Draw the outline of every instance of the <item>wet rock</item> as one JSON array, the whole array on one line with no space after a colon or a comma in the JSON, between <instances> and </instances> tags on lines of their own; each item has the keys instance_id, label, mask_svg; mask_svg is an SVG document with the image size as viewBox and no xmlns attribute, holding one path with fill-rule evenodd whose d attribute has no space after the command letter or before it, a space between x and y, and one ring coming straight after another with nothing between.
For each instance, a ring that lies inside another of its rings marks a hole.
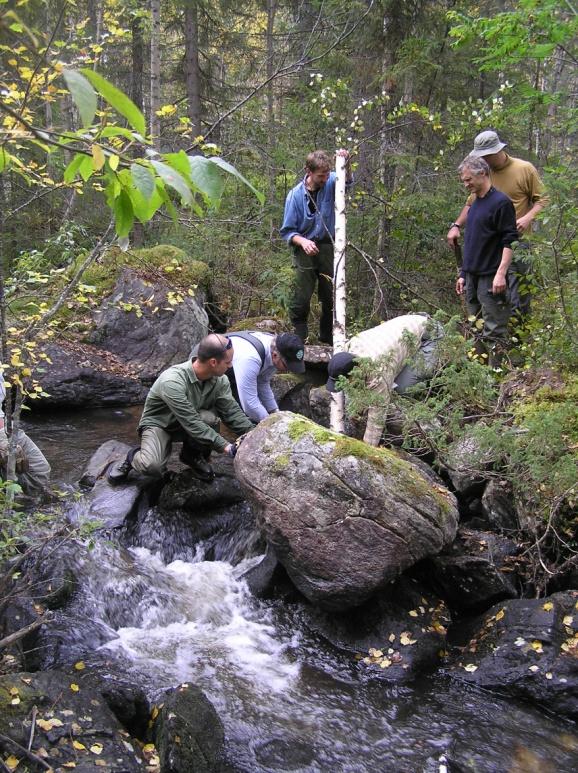
<instances>
[{"instance_id":1,"label":"wet rock","mask_svg":"<svg viewBox=\"0 0 578 773\"><path fill-rule=\"evenodd\" d=\"M30 752L52 769L67 770L72 767L77 771L88 773L96 770L95 761L103 763L102 768L110 771L131 773L144 770L138 744L133 741L109 708L100 693L82 688L79 671L49 671L44 672L12 674L0 677L0 733L26 749L31 741ZM2 746L25 764L27 756L22 749L3 741Z\"/></svg>"},{"instance_id":2,"label":"wet rock","mask_svg":"<svg viewBox=\"0 0 578 773\"><path fill-rule=\"evenodd\" d=\"M245 496L235 476L233 467L232 460L221 455L214 455L211 461L215 475L214 481L209 482L203 481L195 477L191 471L186 468L175 476L168 484L163 487L159 500L159 508L164 512L169 512L181 509L196 513L243 501Z\"/></svg>"},{"instance_id":3,"label":"wet rock","mask_svg":"<svg viewBox=\"0 0 578 773\"><path fill-rule=\"evenodd\" d=\"M224 767L224 730L217 713L202 691L192 685L184 684L162 696L162 704L152 730L152 735L159 754L163 773L221 773Z\"/></svg>"},{"instance_id":4,"label":"wet rock","mask_svg":"<svg viewBox=\"0 0 578 773\"><path fill-rule=\"evenodd\" d=\"M420 567L420 576L430 584L446 601L451 609L461 614L485 609L499 600L519 597L519 580L514 559L519 550L516 544L510 540L492 533L460 528L456 540L447 548L436 556L426 560Z\"/></svg>"},{"instance_id":5,"label":"wet rock","mask_svg":"<svg viewBox=\"0 0 578 773\"><path fill-rule=\"evenodd\" d=\"M455 677L480 687L535 701L554 711L576 720L578 715L578 591L566 591L541 599L524 599L510 600L494 606L473 624L474 633L458 659L450 670Z\"/></svg>"},{"instance_id":6,"label":"wet rock","mask_svg":"<svg viewBox=\"0 0 578 773\"><path fill-rule=\"evenodd\" d=\"M318 609L308 609L305 614L305 622L308 627L338 649L359 660L360 669L367 675L381 678L389 682L405 682L424 672L439 666L441 654L445 649L447 629L451 621L447 605L414 579L403 576L383 590L363 605L344 614L330 614Z\"/></svg>"},{"instance_id":7,"label":"wet rock","mask_svg":"<svg viewBox=\"0 0 578 773\"><path fill-rule=\"evenodd\" d=\"M308 743L297 737L292 738L272 738L256 742L252 748L256 759L261 765L268 769L284 771L301 770L312 763L315 757L315 751Z\"/></svg>"},{"instance_id":8,"label":"wet rock","mask_svg":"<svg viewBox=\"0 0 578 773\"><path fill-rule=\"evenodd\" d=\"M302 417L281 411L271 416L249 434L239 449L235 462L237 475L250 500L256 504L263 533L296 586L309 600L326 608L340 611L360 604L406 569L425 557L437 553L454 539L457 526L457 511L454 497L443 486L432 486L416 467L387 450L374 448L324 429Z\"/></svg>"},{"instance_id":9,"label":"wet rock","mask_svg":"<svg viewBox=\"0 0 578 773\"><path fill-rule=\"evenodd\" d=\"M104 476L111 462L123 459L131 447L126 444L112 439L103 443L91 457L82 474L78 484L82 487L89 489L93 488L97 480Z\"/></svg>"},{"instance_id":10,"label":"wet rock","mask_svg":"<svg viewBox=\"0 0 578 773\"><path fill-rule=\"evenodd\" d=\"M208 330L208 317L203 308L204 296L201 291L195 299L183 292L180 302L171 304L168 298L169 293L174 291L174 287L162 278L160 273L152 279L148 274L146 278L134 269L124 267L110 297L104 301L101 309L96 314L96 328L91 340L95 345L116 355L142 379L148 381L154 380L160 372L172 365L186 360L192 347L202 339ZM141 316L136 317L136 307L140 308ZM127 305L131 305L133 310L126 311ZM154 303L147 302L153 296Z\"/></svg>"},{"instance_id":11,"label":"wet rock","mask_svg":"<svg viewBox=\"0 0 578 773\"><path fill-rule=\"evenodd\" d=\"M252 566L239 577L247 583L252 594L258 598L284 597L286 599L296 594L294 587L289 581L285 570L278 560L271 545L267 545L266 553L259 562Z\"/></svg>"},{"instance_id":12,"label":"wet rock","mask_svg":"<svg viewBox=\"0 0 578 773\"><path fill-rule=\"evenodd\" d=\"M41 400L41 408L66 407L80 408L138 404L144 401L148 390L142 383L135 372L125 366L122 361L86 344L61 343L46 345L45 350L52 363L42 378L43 389L49 395Z\"/></svg>"},{"instance_id":13,"label":"wet rock","mask_svg":"<svg viewBox=\"0 0 578 773\"><path fill-rule=\"evenodd\" d=\"M482 509L489 528L499 531L511 532L515 531L520 527L517 509L511 483L493 479L488 482L482 497Z\"/></svg>"}]
</instances>

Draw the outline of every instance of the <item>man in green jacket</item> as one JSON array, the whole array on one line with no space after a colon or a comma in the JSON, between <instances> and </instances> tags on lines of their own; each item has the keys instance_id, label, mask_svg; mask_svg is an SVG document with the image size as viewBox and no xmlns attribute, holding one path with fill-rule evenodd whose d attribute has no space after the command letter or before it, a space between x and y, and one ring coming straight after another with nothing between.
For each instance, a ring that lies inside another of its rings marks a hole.
<instances>
[{"instance_id":1,"label":"man in green jacket","mask_svg":"<svg viewBox=\"0 0 578 773\"><path fill-rule=\"evenodd\" d=\"M220 419L235 433L244 434L255 426L243 412L232 396L226 372L232 363L234 352L231 339L219 334L209 334L199 344L197 355L191 360L170 367L159 376L148 393L139 426L141 446L130 451L122 463L113 464L108 473L109 483L116 484L125 482L131 469L143 474L159 477L164 474L173 442L183 442L179 459L191 468L198 478L209 481L215 477L209 460L212 450L232 456L236 455L236 445L227 441L218 432Z\"/></svg>"}]
</instances>

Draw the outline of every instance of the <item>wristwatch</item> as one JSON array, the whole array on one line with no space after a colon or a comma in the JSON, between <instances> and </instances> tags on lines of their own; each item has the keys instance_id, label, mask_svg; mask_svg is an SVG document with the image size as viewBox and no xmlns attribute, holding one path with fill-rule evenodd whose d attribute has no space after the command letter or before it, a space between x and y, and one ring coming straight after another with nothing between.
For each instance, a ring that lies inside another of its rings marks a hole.
<instances>
[{"instance_id":1,"label":"wristwatch","mask_svg":"<svg viewBox=\"0 0 578 773\"><path fill-rule=\"evenodd\" d=\"M461 227L458 223L454 222L450 225L450 229L454 227L458 227L456 228L461 229Z\"/></svg>"}]
</instances>

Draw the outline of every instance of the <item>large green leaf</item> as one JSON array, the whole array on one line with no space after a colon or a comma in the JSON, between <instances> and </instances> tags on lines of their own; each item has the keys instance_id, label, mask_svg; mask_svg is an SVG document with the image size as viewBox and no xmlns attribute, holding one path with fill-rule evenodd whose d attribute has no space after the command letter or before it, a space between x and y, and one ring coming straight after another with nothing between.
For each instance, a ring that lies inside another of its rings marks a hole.
<instances>
[{"instance_id":1,"label":"large green leaf","mask_svg":"<svg viewBox=\"0 0 578 773\"><path fill-rule=\"evenodd\" d=\"M150 199L155 189L155 178L151 171L146 167L141 164L133 163L130 168L133 183L137 190L142 194L145 199Z\"/></svg>"},{"instance_id":2,"label":"large green leaf","mask_svg":"<svg viewBox=\"0 0 578 773\"><path fill-rule=\"evenodd\" d=\"M193 198L191 190L187 182L181 174L163 162L152 160L151 163L163 182L176 190L187 204L192 204Z\"/></svg>"},{"instance_id":3,"label":"large green leaf","mask_svg":"<svg viewBox=\"0 0 578 773\"><path fill-rule=\"evenodd\" d=\"M64 172L63 179L65 183L69 183L74 180L78 172L79 168L87 156L83 154L76 154L66 168Z\"/></svg>"},{"instance_id":4,"label":"large green leaf","mask_svg":"<svg viewBox=\"0 0 578 773\"><path fill-rule=\"evenodd\" d=\"M202 156L189 156L190 174L193 185L200 190L214 206L220 201L225 185L224 175L220 169L208 159Z\"/></svg>"},{"instance_id":5,"label":"large green leaf","mask_svg":"<svg viewBox=\"0 0 578 773\"><path fill-rule=\"evenodd\" d=\"M208 160L222 169L235 177L250 189L258 199L261 204L263 204L265 200L264 194L256 189L244 176L229 163L218 157L213 157Z\"/></svg>"},{"instance_id":6,"label":"large green leaf","mask_svg":"<svg viewBox=\"0 0 578 773\"><path fill-rule=\"evenodd\" d=\"M145 119L142 113L132 101L129 97L96 72L87 68L83 68L81 72L90 82L102 97L118 112L125 117L131 126L138 132L143 135L146 133L146 124Z\"/></svg>"},{"instance_id":7,"label":"large green leaf","mask_svg":"<svg viewBox=\"0 0 578 773\"><path fill-rule=\"evenodd\" d=\"M91 84L80 72L73 70L64 70L63 74L68 88L79 111L83 126L86 127L90 126L93 122L97 107L97 98L94 90Z\"/></svg>"},{"instance_id":8,"label":"large green leaf","mask_svg":"<svg viewBox=\"0 0 578 773\"><path fill-rule=\"evenodd\" d=\"M115 226L116 233L121 237L128 235L134 223L134 216L133 209L130 197L124 189L115 200L114 204Z\"/></svg>"},{"instance_id":9,"label":"large green leaf","mask_svg":"<svg viewBox=\"0 0 578 773\"><path fill-rule=\"evenodd\" d=\"M94 172L93 161L92 156L84 156L78 167L78 171L83 180L87 182Z\"/></svg>"},{"instance_id":10,"label":"large green leaf","mask_svg":"<svg viewBox=\"0 0 578 773\"><path fill-rule=\"evenodd\" d=\"M145 223L149 221L155 213L163 204L163 199L154 185L154 189L150 197L145 198L139 190L133 187L127 191L131 199L133 210L136 217L140 222Z\"/></svg>"}]
</instances>

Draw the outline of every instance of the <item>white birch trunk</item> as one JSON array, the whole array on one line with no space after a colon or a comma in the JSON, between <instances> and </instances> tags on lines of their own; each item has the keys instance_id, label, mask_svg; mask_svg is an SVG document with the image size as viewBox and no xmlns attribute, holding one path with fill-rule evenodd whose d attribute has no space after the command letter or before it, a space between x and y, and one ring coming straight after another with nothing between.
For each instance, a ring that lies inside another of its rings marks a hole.
<instances>
[{"instance_id":1,"label":"white birch trunk","mask_svg":"<svg viewBox=\"0 0 578 773\"><path fill-rule=\"evenodd\" d=\"M161 63L160 52L161 19L160 12L160 0L150 0L151 16L151 71L150 94L150 131L153 145L156 150L160 150L160 117L156 114L161 106L161 80L160 67Z\"/></svg>"},{"instance_id":2,"label":"white birch trunk","mask_svg":"<svg viewBox=\"0 0 578 773\"><path fill-rule=\"evenodd\" d=\"M338 155L336 159L335 215L334 273L334 307L333 330L333 351L336 353L344 350L346 338L346 288L345 265L346 229L345 202L346 158ZM345 401L343 391L331 394L331 402L330 425L332 430L344 434L345 432Z\"/></svg>"}]
</instances>

